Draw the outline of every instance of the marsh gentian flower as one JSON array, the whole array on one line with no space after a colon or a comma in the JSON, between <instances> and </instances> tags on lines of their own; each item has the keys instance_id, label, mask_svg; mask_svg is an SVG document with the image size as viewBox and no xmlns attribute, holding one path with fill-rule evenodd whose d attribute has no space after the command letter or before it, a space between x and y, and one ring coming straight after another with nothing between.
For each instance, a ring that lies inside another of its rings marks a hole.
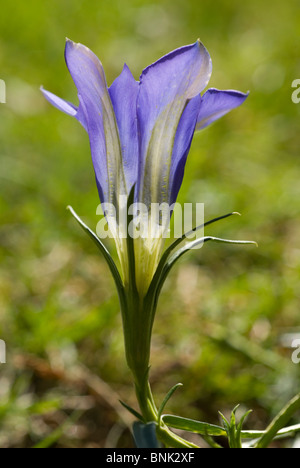
<instances>
[{"instance_id":1,"label":"marsh gentian flower","mask_svg":"<svg viewBox=\"0 0 300 468\"><path fill-rule=\"evenodd\" d=\"M116 215L124 205L125 198L126 221L131 219L127 209L133 201L144 207L150 216L142 217L140 223L149 223L153 205L166 205L170 207L175 203L183 178L186 161L195 131L202 129L243 103L248 95L235 91L224 91L210 89L201 95L208 83L212 72L211 59L203 44L199 42L173 51L145 69L137 83L126 65L118 78L108 88L102 65L98 58L86 47L67 40L65 54L67 65L78 91L79 105L76 106L42 89L45 96L55 107L77 119L88 132L97 185L104 213L113 232L121 264L122 276L102 241L80 219L71 208L72 213L103 254L113 275L119 294L123 323L127 364L132 372L141 415L132 410L143 422L155 421L158 437L169 447L196 447L171 432L162 421L153 399L148 379L152 330L160 291L172 267L182 255L200 242L213 241L236 243L246 243L242 241L230 241L208 237L189 242L180 247L190 233L186 233L163 252L165 226L158 221L154 226L159 235L149 230L149 235L135 239L128 235L128 229L123 217ZM205 223L210 224L231 214Z\"/></svg>"},{"instance_id":2,"label":"marsh gentian flower","mask_svg":"<svg viewBox=\"0 0 300 468\"><path fill-rule=\"evenodd\" d=\"M173 51L145 69L137 83L126 64L118 79L108 88L101 61L86 47L67 40L65 54L67 66L77 88L79 101L78 107L42 89L44 95L55 107L77 119L88 132L97 185L101 202L107 206L118 206L122 196L127 196L135 185L135 201L143 204L150 210L153 203L172 205L175 202L182 182L187 158L195 131L201 130L244 102L247 95L237 91L222 91L215 89L210 89L201 96L210 79L212 71L212 63L209 53L200 41ZM136 269L136 278L138 290L143 294L146 292L156 269L164 244L162 236L149 236L144 239L140 238L135 241ZM128 281L128 260L125 240L114 230L116 243L122 269L124 282Z\"/></svg>"}]
</instances>

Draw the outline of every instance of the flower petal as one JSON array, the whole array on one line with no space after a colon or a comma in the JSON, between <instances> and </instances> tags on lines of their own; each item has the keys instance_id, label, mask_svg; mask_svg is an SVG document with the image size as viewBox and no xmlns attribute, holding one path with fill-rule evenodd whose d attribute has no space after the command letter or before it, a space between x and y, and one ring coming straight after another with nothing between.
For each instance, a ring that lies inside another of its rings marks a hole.
<instances>
[{"instance_id":1,"label":"flower petal","mask_svg":"<svg viewBox=\"0 0 300 468\"><path fill-rule=\"evenodd\" d=\"M140 161L138 185L138 199L148 206L152 203L158 203L169 202L169 179L174 141L178 125L184 110L189 100L201 93L207 85L211 75L212 67L210 56L203 45L198 40L196 43L176 50L172 52L144 70L141 80L137 111L140 140Z\"/></svg>"},{"instance_id":2,"label":"flower petal","mask_svg":"<svg viewBox=\"0 0 300 468\"><path fill-rule=\"evenodd\" d=\"M75 106L71 103L57 96L41 87L41 90L45 98L55 107L61 111L67 114L76 118L83 126L87 131L87 123L83 111L82 113L82 109Z\"/></svg>"},{"instance_id":3,"label":"flower petal","mask_svg":"<svg viewBox=\"0 0 300 468\"><path fill-rule=\"evenodd\" d=\"M135 81L135 80L126 64L121 74L113 83L109 89L109 92L116 118L120 139L124 170L124 173L126 181L127 192L130 193L131 189L137 180L138 164L138 139L137 122L136 109L137 97L139 89L139 83Z\"/></svg>"},{"instance_id":4,"label":"flower petal","mask_svg":"<svg viewBox=\"0 0 300 468\"><path fill-rule=\"evenodd\" d=\"M118 130L111 100L108 91L104 71L101 63L97 57L86 47L80 44L76 44L69 40L67 40L65 52L65 57L68 68L78 91L78 95L80 103L79 108L81 108L86 120L89 136L93 162L99 192L102 202L108 202L114 204L118 203L118 197L126 192L122 163L122 158Z\"/></svg>"},{"instance_id":5,"label":"flower petal","mask_svg":"<svg viewBox=\"0 0 300 468\"><path fill-rule=\"evenodd\" d=\"M235 108L239 107L245 101L249 94L245 94L238 91L231 90L225 91L221 91L217 89L211 88L202 96L196 129L197 130L203 129L229 112Z\"/></svg>"},{"instance_id":6,"label":"flower petal","mask_svg":"<svg viewBox=\"0 0 300 468\"><path fill-rule=\"evenodd\" d=\"M172 156L171 168L170 169L169 192L170 205L175 204L182 182L187 158L191 145L195 130L195 128L199 111L199 107L201 100L201 95L199 94L189 102L184 110L177 129Z\"/></svg>"}]
</instances>

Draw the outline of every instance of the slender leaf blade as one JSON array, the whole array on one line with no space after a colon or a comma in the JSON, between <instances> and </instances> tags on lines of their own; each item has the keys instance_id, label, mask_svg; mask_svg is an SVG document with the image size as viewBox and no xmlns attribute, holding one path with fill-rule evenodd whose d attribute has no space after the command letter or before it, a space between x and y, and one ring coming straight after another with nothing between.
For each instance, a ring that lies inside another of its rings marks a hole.
<instances>
[{"instance_id":1,"label":"slender leaf blade","mask_svg":"<svg viewBox=\"0 0 300 468\"><path fill-rule=\"evenodd\" d=\"M212 237L204 237L191 242L190 242L180 249L177 250L169 259L164 266L160 274L160 277L154 277L153 288L151 283L149 293L153 294L155 290L155 292L157 299L163 286L169 273L178 260L186 253L198 246L200 244L212 241L213 242L230 244L241 245L257 245L257 243L252 241L246 241L230 240Z\"/></svg>"},{"instance_id":2,"label":"slender leaf blade","mask_svg":"<svg viewBox=\"0 0 300 468\"><path fill-rule=\"evenodd\" d=\"M136 418L140 421L144 423L145 422L143 416L134 409L128 405L124 402L120 400L119 399L120 404Z\"/></svg>"},{"instance_id":3,"label":"slender leaf blade","mask_svg":"<svg viewBox=\"0 0 300 468\"><path fill-rule=\"evenodd\" d=\"M284 428L284 427L293 416L300 408L300 393L294 397L278 414L273 420L265 432L258 441L255 446L255 448L267 448L274 439L278 434L280 430Z\"/></svg>"},{"instance_id":4,"label":"slender leaf blade","mask_svg":"<svg viewBox=\"0 0 300 468\"><path fill-rule=\"evenodd\" d=\"M167 394L162 403L158 411L158 421L162 420L161 419L161 417L166 405L177 389L184 385L181 383L177 383L179 384L174 385Z\"/></svg>"},{"instance_id":5,"label":"slender leaf blade","mask_svg":"<svg viewBox=\"0 0 300 468\"><path fill-rule=\"evenodd\" d=\"M213 219L203 224L196 227L190 231L186 233L181 237L171 244L165 251L162 256L158 266L152 282L149 291L155 289L157 283L166 264L169 257L172 253L182 242L186 240L189 235L200 230L201 229L206 227L219 221L231 217L229 216L237 215L241 216L240 213L234 212Z\"/></svg>"},{"instance_id":6,"label":"slender leaf blade","mask_svg":"<svg viewBox=\"0 0 300 468\"><path fill-rule=\"evenodd\" d=\"M162 420L166 425L174 429L184 430L190 432L196 433L205 436L226 436L226 431L222 427L182 417L178 416L168 415L163 415Z\"/></svg>"},{"instance_id":7,"label":"slender leaf blade","mask_svg":"<svg viewBox=\"0 0 300 468\"><path fill-rule=\"evenodd\" d=\"M96 245L104 257L107 263L115 281L118 291L120 297L123 297L123 290L124 292L123 283L120 274L116 265L111 255L108 250L103 243L95 233L83 222L79 216L71 206L66 207L71 213L81 227L88 235Z\"/></svg>"}]
</instances>

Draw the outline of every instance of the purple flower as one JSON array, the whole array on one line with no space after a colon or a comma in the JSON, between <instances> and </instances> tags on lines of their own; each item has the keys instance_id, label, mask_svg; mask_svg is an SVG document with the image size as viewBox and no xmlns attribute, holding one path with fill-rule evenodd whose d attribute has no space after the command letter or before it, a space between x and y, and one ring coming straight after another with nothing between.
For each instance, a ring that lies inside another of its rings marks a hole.
<instances>
[{"instance_id":1,"label":"purple flower","mask_svg":"<svg viewBox=\"0 0 300 468\"><path fill-rule=\"evenodd\" d=\"M41 90L49 102L62 111L76 118L88 132L97 184L101 202L115 203L121 195L128 195L132 187L136 184L135 200L147 204L165 202L171 204L175 202L182 182L187 157L195 130L201 130L244 102L248 95L235 91L220 91L216 89L210 89L201 96L211 77L212 67L211 59L205 47L200 42L180 48L163 57L143 71L139 83L135 80L126 64L121 74L108 89L102 63L87 47L67 40L65 52L65 57L67 65L78 91L79 103L77 107L45 90Z\"/></svg>"},{"instance_id":2,"label":"purple flower","mask_svg":"<svg viewBox=\"0 0 300 468\"><path fill-rule=\"evenodd\" d=\"M98 58L85 46L67 40L65 54L67 66L77 88L79 101L78 107L42 89L44 95L55 107L77 119L88 132L97 185L102 204L119 208L123 199L127 199L133 187L135 187L134 199L150 212L151 204L165 204L172 206L175 202L182 183L186 161L195 131L204 128L244 102L248 95L235 91L220 91L216 89L210 89L201 95L208 84L212 71L212 63L209 53L200 41L173 51L145 69L137 83L126 65L118 78L108 88L102 65ZM164 244L163 235L135 240L136 278L139 291L147 290L157 267ZM128 264L126 240L124 240L124 229L112 213L109 224L115 238L125 283L128 276Z\"/></svg>"}]
</instances>

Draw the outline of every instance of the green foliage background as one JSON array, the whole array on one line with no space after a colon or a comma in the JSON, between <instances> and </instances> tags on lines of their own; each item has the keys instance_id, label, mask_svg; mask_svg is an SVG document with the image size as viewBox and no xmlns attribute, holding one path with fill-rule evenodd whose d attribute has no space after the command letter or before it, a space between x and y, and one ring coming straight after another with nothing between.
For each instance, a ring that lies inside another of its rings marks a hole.
<instances>
[{"instance_id":1,"label":"green foliage background","mask_svg":"<svg viewBox=\"0 0 300 468\"><path fill-rule=\"evenodd\" d=\"M218 421L217 411L228 412L238 403L255 410L248 422L250 428L262 429L287 398L299 391L299 366L291 363L292 350L281 340L285 333L299 333L300 261L300 184L299 137L300 107L291 102L291 82L300 76L300 53L298 45L300 24L299 1L274 1L144 0L44 0L19 1L1 4L0 25L0 76L7 84L7 105L0 104L0 338L7 342L7 364L0 367L0 447L30 447L34 446L77 447L132 446L131 437L115 400L117 395L129 404L136 405L124 357L121 324L116 293L104 262L65 209L70 203L93 229L97 224L96 209L98 202L87 136L76 121L51 108L39 93L40 85L73 102L77 102L76 91L64 63L64 42L66 36L91 48L102 60L109 84L119 74L125 60L137 78L143 68L171 50L201 38L212 56L214 71L210 85L222 89L251 90L250 97L243 106L195 137L189 158L180 202L205 202L206 219L232 211L240 211L244 217L229 220L208 229L207 233L224 237L254 239L260 248L207 245L200 251L193 253L175 269L164 290L154 332L152 359L152 381L158 401L179 380L185 384L169 405L168 411L214 423Z\"/></svg>"}]
</instances>

